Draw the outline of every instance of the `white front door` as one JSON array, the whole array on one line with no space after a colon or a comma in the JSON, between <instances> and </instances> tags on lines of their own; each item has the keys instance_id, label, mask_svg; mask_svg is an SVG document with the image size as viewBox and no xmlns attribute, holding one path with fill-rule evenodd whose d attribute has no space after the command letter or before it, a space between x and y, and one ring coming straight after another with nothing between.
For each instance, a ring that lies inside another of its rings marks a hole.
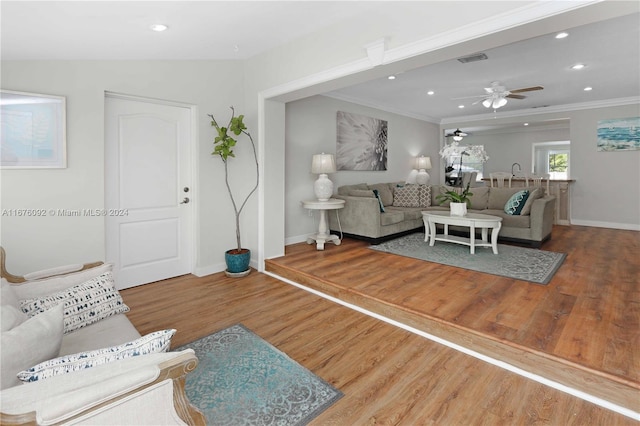
<instances>
[{"instance_id":1,"label":"white front door","mask_svg":"<svg viewBox=\"0 0 640 426\"><path fill-rule=\"evenodd\" d=\"M191 177L192 166L191 161L191 109L184 107L157 103L139 99L106 94L105 103L105 174L106 260L114 263L114 272L117 288L121 289L190 273L192 266L192 223L193 219Z\"/></svg>"}]
</instances>

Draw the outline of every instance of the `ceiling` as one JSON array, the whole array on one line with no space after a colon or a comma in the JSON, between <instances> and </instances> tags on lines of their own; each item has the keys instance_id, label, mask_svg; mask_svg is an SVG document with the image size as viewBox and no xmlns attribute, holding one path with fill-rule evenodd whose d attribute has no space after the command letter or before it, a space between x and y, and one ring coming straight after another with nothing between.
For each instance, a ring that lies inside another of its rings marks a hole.
<instances>
[{"instance_id":1,"label":"ceiling","mask_svg":"<svg viewBox=\"0 0 640 426\"><path fill-rule=\"evenodd\" d=\"M568 36L562 39L555 39L557 32L484 51L488 59L476 62L462 63L455 59L397 74L392 81L385 77L330 92L330 96L353 102L436 122L451 122L481 114L497 116L510 112L534 109L538 112L546 109L575 104L602 103L617 99L621 102L640 102L640 14L633 14L587 25L566 29ZM500 81L508 90L543 85L543 90L526 92L523 100L509 99L506 105L496 110L485 108L481 102L484 91L494 81ZM582 70L573 70L572 66L579 63L586 65Z\"/></svg>"},{"instance_id":2,"label":"ceiling","mask_svg":"<svg viewBox=\"0 0 640 426\"><path fill-rule=\"evenodd\" d=\"M400 23L409 22L409 14L428 17L434 6L434 2L348 1L171 1L164 2L134 1L41 1L3 1L1 5L1 52L3 60L84 60L163 59L181 60L218 59L245 59L341 23L353 23L354 29L366 22L363 17L372 14L382 15ZM570 36L561 40L554 39L555 33L484 51L488 60L463 64L454 59L421 68L398 73L395 80L380 78L327 93L334 97L438 123L445 123L472 116L490 116L572 104L596 103L615 100L638 102L640 95L640 13L565 30ZM545 90L527 92L525 100L512 100L494 113L480 104L472 105L478 98L455 100L451 99L481 95L492 81L499 81L509 89L541 85ZM149 26L155 23L167 23L170 29L160 34L150 31ZM587 65L581 71L572 70L571 66L579 62ZM487 7L500 8L499 2L482 2ZM442 12L452 4L438 4ZM461 12L460 19L474 19ZM587 85L594 89L585 92Z\"/></svg>"}]
</instances>

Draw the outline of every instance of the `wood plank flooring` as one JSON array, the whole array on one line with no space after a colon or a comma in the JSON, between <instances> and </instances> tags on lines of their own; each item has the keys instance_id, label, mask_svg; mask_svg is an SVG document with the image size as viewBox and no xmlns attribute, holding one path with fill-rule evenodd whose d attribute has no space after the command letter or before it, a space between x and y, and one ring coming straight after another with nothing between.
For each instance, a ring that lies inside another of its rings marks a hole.
<instances>
[{"instance_id":1,"label":"wood plank flooring","mask_svg":"<svg viewBox=\"0 0 640 426\"><path fill-rule=\"evenodd\" d=\"M346 239L341 246L327 245L325 251L316 251L313 245L299 244L288 246L284 257L267 260L267 270L304 285L461 345L633 410L640 411L640 282L640 232L573 226L555 226L552 239L542 249L567 253L567 259L549 284L545 286L369 250L366 243Z\"/></svg>"},{"instance_id":2,"label":"wood plank flooring","mask_svg":"<svg viewBox=\"0 0 640 426\"><path fill-rule=\"evenodd\" d=\"M637 423L631 419L501 369L376 319L339 305L260 273L255 272L241 279L229 279L221 273L201 278L185 276L124 290L122 296L131 309L127 315L141 334L165 328L177 328L172 347L179 346L236 323L240 322L306 367L344 392L345 396L313 421L312 425L518 425L523 424L562 425L632 425Z\"/></svg>"},{"instance_id":3,"label":"wood plank flooring","mask_svg":"<svg viewBox=\"0 0 640 426\"><path fill-rule=\"evenodd\" d=\"M638 424L634 420L527 379L373 318L339 305L255 271L246 278L232 279L216 274L201 278L185 276L124 290L122 295L132 311L127 315L142 334L164 328L177 328L172 346L176 347L240 322L345 393L344 397L317 418L312 424L353 425L375 424L500 425L523 424L572 425L617 425ZM315 267L313 263L329 265L334 270L318 274L339 277L337 270L347 269L349 286L343 283L334 292L349 297L362 287L375 293L380 305L394 314L393 303L421 306L453 317L452 327L443 320L441 326L468 332L467 323L478 324L477 336L492 332L522 342L568 354L575 359L600 360L601 367L617 371L619 376L629 380L637 374L638 294L638 260L628 256L624 266L624 249L608 248L616 252L602 254L609 262L588 259L594 252L584 246L602 238L616 237L626 243L630 252L638 253L638 233L573 227L558 227L551 242L542 248L570 253L564 265L549 286L543 287L521 282L505 283L502 278L484 274L470 274L432 263L428 271L398 259L383 262L368 256L373 252L354 240L321 252L305 244L288 247L286 256L277 260L304 270ZM370 277L391 267L395 272L386 287ZM588 324L571 317L581 311L596 312ZM426 284L433 295L427 298L418 296ZM536 324L546 324L542 332L535 329ZM538 314L539 305L544 305L545 314ZM602 284L605 274L613 275ZM509 308L509 303L517 303L516 309ZM474 340L472 329L467 339Z\"/></svg>"}]
</instances>

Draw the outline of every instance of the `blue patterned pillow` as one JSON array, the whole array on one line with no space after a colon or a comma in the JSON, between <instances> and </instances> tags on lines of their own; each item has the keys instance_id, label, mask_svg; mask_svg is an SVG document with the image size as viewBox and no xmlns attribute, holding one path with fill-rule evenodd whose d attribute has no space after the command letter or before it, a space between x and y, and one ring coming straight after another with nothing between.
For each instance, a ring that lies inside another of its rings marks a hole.
<instances>
[{"instance_id":1,"label":"blue patterned pillow","mask_svg":"<svg viewBox=\"0 0 640 426\"><path fill-rule=\"evenodd\" d=\"M381 213L385 212L384 206L382 201L378 190L376 189L372 189L373 192L378 201L380 210Z\"/></svg>"},{"instance_id":2,"label":"blue patterned pillow","mask_svg":"<svg viewBox=\"0 0 640 426\"><path fill-rule=\"evenodd\" d=\"M523 208L529 196L529 190L521 190L512 195L505 205L504 212L510 215L520 215Z\"/></svg>"},{"instance_id":3,"label":"blue patterned pillow","mask_svg":"<svg viewBox=\"0 0 640 426\"><path fill-rule=\"evenodd\" d=\"M31 317L52 308L60 303L64 303L64 330L65 334L113 315L130 311L115 287L112 273L109 271L90 279L85 282L71 287L67 289L47 296L22 300L20 306L22 311Z\"/></svg>"},{"instance_id":4,"label":"blue patterned pillow","mask_svg":"<svg viewBox=\"0 0 640 426\"><path fill-rule=\"evenodd\" d=\"M42 362L26 370L19 372L17 376L22 382L32 382L49 378L55 376L96 366L131 357L153 353L165 352L169 349L172 337L176 331L175 329L169 329L151 333L130 342L121 345L99 349L91 351L68 355Z\"/></svg>"}]
</instances>

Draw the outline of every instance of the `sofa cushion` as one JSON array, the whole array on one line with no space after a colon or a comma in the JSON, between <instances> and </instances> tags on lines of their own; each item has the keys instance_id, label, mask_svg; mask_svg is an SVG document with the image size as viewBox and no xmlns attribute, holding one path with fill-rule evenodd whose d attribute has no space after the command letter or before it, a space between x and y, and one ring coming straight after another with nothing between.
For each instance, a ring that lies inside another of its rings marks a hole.
<instances>
[{"instance_id":1,"label":"sofa cushion","mask_svg":"<svg viewBox=\"0 0 640 426\"><path fill-rule=\"evenodd\" d=\"M63 336L63 306L59 305L47 311L28 319L10 330L2 332L0 346L0 363L1 367L0 378L2 389L20 384L16 374L20 371L35 364L57 356Z\"/></svg>"},{"instance_id":2,"label":"sofa cushion","mask_svg":"<svg viewBox=\"0 0 640 426\"><path fill-rule=\"evenodd\" d=\"M370 198L375 196L373 191L369 189L354 189L349 191L346 195L350 196L363 197L368 197Z\"/></svg>"},{"instance_id":3,"label":"sofa cushion","mask_svg":"<svg viewBox=\"0 0 640 426\"><path fill-rule=\"evenodd\" d=\"M128 312L129 308L124 302L115 287L112 273L109 271L70 288L47 296L27 299L21 301L21 310L30 317L43 312L59 304L64 304L64 332L68 333L79 328L83 327L115 314Z\"/></svg>"},{"instance_id":4,"label":"sofa cushion","mask_svg":"<svg viewBox=\"0 0 640 426\"><path fill-rule=\"evenodd\" d=\"M380 223L383 227L384 226L396 224L404 221L404 213L400 211L389 211L381 214Z\"/></svg>"},{"instance_id":5,"label":"sofa cushion","mask_svg":"<svg viewBox=\"0 0 640 426\"><path fill-rule=\"evenodd\" d=\"M339 187L338 190L338 195L349 195L349 192L353 190L365 190L369 189L369 186L365 183L358 183L360 184L344 185Z\"/></svg>"},{"instance_id":6,"label":"sofa cushion","mask_svg":"<svg viewBox=\"0 0 640 426\"><path fill-rule=\"evenodd\" d=\"M520 190L511 196L505 204L504 208L504 212L510 215L519 215L523 208L529 195L529 190Z\"/></svg>"},{"instance_id":7,"label":"sofa cushion","mask_svg":"<svg viewBox=\"0 0 640 426\"><path fill-rule=\"evenodd\" d=\"M404 216L404 220L413 220L422 218L422 212L420 208L406 207L400 207L390 206L386 208L386 212L402 212Z\"/></svg>"},{"instance_id":8,"label":"sofa cushion","mask_svg":"<svg viewBox=\"0 0 640 426\"><path fill-rule=\"evenodd\" d=\"M394 200L393 193L388 183L381 183L369 185L369 189L373 190L377 190L381 200L384 206L392 205Z\"/></svg>"},{"instance_id":9,"label":"sofa cushion","mask_svg":"<svg viewBox=\"0 0 640 426\"><path fill-rule=\"evenodd\" d=\"M490 188L485 186L483 187L479 187L471 188L471 193L474 195L470 197L470 208L477 210L483 210L487 208L489 196L489 192Z\"/></svg>"},{"instance_id":10,"label":"sofa cushion","mask_svg":"<svg viewBox=\"0 0 640 426\"><path fill-rule=\"evenodd\" d=\"M119 314L101 320L88 326L76 330L63 336L62 343L58 356L70 354L102 348L108 346L118 345L141 337L140 334L129 320L125 314Z\"/></svg>"},{"instance_id":11,"label":"sofa cushion","mask_svg":"<svg viewBox=\"0 0 640 426\"><path fill-rule=\"evenodd\" d=\"M4 332L12 329L24 322L29 318L19 309L14 306L10 305L5 305L3 304L0 308L0 331Z\"/></svg>"},{"instance_id":12,"label":"sofa cushion","mask_svg":"<svg viewBox=\"0 0 640 426\"><path fill-rule=\"evenodd\" d=\"M543 197L544 195L544 188L536 188L532 190L531 190L525 204L524 205L522 211L519 213L522 215L529 215L531 211L532 205L535 200Z\"/></svg>"},{"instance_id":13,"label":"sofa cushion","mask_svg":"<svg viewBox=\"0 0 640 426\"><path fill-rule=\"evenodd\" d=\"M10 305L19 308L20 304L19 299L16 293L13 285L8 282L5 278L2 277L0 287L0 302L4 305Z\"/></svg>"},{"instance_id":14,"label":"sofa cushion","mask_svg":"<svg viewBox=\"0 0 640 426\"><path fill-rule=\"evenodd\" d=\"M498 188L494 187L490 189L488 202L487 209L503 210L505 205L511 196L523 188Z\"/></svg>"},{"instance_id":15,"label":"sofa cushion","mask_svg":"<svg viewBox=\"0 0 640 426\"><path fill-rule=\"evenodd\" d=\"M502 218L502 227L521 228L530 228L531 224L531 215L522 216L524 215L509 215L505 213L503 209L497 210L488 209L479 213L491 215L498 216Z\"/></svg>"},{"instance_id":16,"label":"sofa cushion","mask_svg":"<svg viewBox=\"0 0 640 426\"><path fill-rule=\"evenodd\" d=\"M171 338L175 333L175 328L150 333L133 341L121 345L103 348L91 351L64 356L42 362L32 367L19 372L17 377L24 382L32 382L49 378L54 376L68 373L92 367L135 356L143 355L154 353L166 352L170 348Z\"/></svg>"}]
</instances>

